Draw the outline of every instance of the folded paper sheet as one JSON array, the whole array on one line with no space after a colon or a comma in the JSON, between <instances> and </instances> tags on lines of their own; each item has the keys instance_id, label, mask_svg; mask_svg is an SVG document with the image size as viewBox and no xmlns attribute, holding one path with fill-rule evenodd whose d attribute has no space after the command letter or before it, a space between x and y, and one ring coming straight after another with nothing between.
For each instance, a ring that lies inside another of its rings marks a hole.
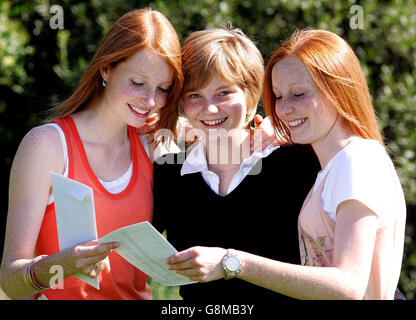
<instances>
[{"instance_id":1,"label":"folded paper sheet","mask_svg":"<svg viewBox=\"0 0 416 320\"><path fill-rule=\"evenodd\" d=\"M121 256L136 267L161 284L167 286L172 286L183 285L195 282L168 269L165 259L178 251L148 222L146 221L118 229L97 240L101 243L116 241L121 244L115 251ZM57 222L59 245L61 250L83 242L97 239L97 234L93 196L93 192L91 188L83 184L78 182L51 172ZM90 278L81 274L75 276L85 281L99 290L98 278Z\"/></svg>"},{"instance_id":2,"label":"folded paper sheet","mask_svg":"<svg viewBox=\"0 0 416 320\"><path fill-rule=\"evenodd\" d=\"M166 259L177 251L148 221L124 227L110 233L98 240L101 243L115 241L119 242L121 246L114 250L133 265L164 286L172 286L183 285L196 282L178 274L174 270L169 270L166 263Z\"/></svg>"},{"instance_id":3,"label":"folded paper sheet","mask_svg":"<svg viewBox=\"0 0 416 320\"><path fill-rule=\"evenodd\" d=\"M52 180L52 184L55 206L59 246L60 250L75 246L80 243L93 240L97 240L97 234L94 205L93 197L93 193L91 188L81 183L54 173L50 172ZM74 276L86 282L98 290L99 286L98 278L92 278L80 273L74 274Z\"/></svg>"}]
</instances>

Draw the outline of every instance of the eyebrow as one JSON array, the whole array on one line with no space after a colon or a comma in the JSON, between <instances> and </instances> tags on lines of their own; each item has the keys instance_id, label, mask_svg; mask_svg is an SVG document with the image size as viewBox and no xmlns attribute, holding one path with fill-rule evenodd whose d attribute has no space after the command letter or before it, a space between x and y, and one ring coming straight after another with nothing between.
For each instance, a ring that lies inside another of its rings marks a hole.
<instances>
[{"instance_id":1,"label":"eyebrow","mask_svg":"<svg viewBox=\"0 0 416 320\"><path fill-rule=\"evenodd\" d=\"M145 75L131 69L130 68L130 73L143 78L147 80L150 80L150 78ZM159 83L161 84L165 84L172 85L174 78L175 77L170 77L173 79L170 79L164 82Z\"/></svg>"},{"instance_id":2,"label":"eyebrow","mask_svg":"<svg viewBox=\"0 0 416 320\"><path fill-rule=\"evenodd\" d=\"M288 85L290 88L291 88L297 85L301 86L305 86L304 84L297 82L293 82ZM273 90L281 90L277 87L273 86L272 89Z\"/></svg>"},{"instance_id":3,"label":"eyebrow","mask_svg":"<svg viewBox=\"0 0 416 320\"><path fill-rule=\"evenodd\" d=\"M215 91L226 89L228 89L233 86L235 85L233 84L229 84L231 85L225 85L215 88ZM183 93L190 93L197 92L205 88L200 88L198 89L188 90Z\"/></svg>"},{"instance_id":4,"label":"eyebrow","mask_svg":"<svg viewBox=\"0 0 416 320\"><path fill-rule=\"evenodd\" d=\"M217 88L214 90L230 89L228 88L235 86L232 84L228 85L224 85Z\"/></svg>"}]
</instances>

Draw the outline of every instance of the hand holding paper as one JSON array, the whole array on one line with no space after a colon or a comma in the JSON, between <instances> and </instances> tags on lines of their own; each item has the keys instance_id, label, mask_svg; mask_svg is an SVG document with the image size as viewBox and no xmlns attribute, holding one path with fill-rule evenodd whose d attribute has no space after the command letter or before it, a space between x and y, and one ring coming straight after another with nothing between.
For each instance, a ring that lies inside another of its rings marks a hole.
<instances>
[{"instance_id":1,"label":"hand holding paper","mask_svg":"<svg viewBox=\"0 0 416 320\"><path fill-rule=\"evenodd\" d=\"M120 247L114 250L125 259L162 285L171 286L183 285L196 282L188 279L188 278L178 274L174 270L169 270L165 259L178 251L148 222L144 222L132 225L122 228L110 233L98 240L101 243L112 241L116 241L120 243Z\"/></svg>"},{"instance_id":2,"label":"hand holding paper","mask_svg":"<svg viewBox=\"0 0 416 320\"><path fill-rule=\"evenodd\" d=\"M121 245L113 250L129 262L163 285L168 286L182 285L195 282L183 276L176 273L175 271L169 270L166 261L168 257L177 252L169 243L149 222L145 221L140 223L121 228L110 233L98 240L99 243L117 242ZM97 239L97 234L93 194L92 188L73 180L69 179L51 172L58 232L59 245L61 250L67 248L72 247L80 243ZM91 278L78 272L75 276L85 281L99 290L98 278Z\"/></svg>"},{"instance_id":3,"label":"hand holding paper","mask_svg":"<svg viewBox=\"0 0 416 320\"><path fill-rule=\"evenodd\" d=\"M60 250L66 249L86 241L97 240L97 235L92 189L76 181L69 179L57 174L50 172L52 180L52 184L55 206L59 246ZM76 273L74 276L86 282L99 290L98 278L91 278L81 273Z\"/></svg>"}]
</instances>

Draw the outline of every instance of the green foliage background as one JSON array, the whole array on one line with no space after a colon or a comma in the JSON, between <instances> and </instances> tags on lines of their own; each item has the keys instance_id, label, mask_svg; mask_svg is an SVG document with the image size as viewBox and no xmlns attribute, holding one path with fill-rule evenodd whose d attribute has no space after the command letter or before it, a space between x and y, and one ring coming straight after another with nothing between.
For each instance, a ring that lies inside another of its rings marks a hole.
<instances>
[{"instance_id":1,"label":"green foliage background","mask_svg":"<svg viewBox=\"0 0 416 320\"><path fill-rule=\"evenodd\" d=\"M263 53L266 62L280 41L287 38L296 28L321 28L335 32L349 42L359 58L366 73L375 108L388 145L405 191L408 207L408 218L406 234L406 243L400 287L408 299L415 299L416 289L416 245L414 240L416 223L416 114L415 110L416 98L416 0L369 1L299 0L274 0L262 1L240 0L211 0L195 1L191 0L143 1L124 0L54 1L43 0L25 1L0 1L0 141L2 148L0 160L1 202L1 242L7 213L7 195L10 167L19 143L28 130L39 123L45 111L66 97L72 92L96 49L100 39L112 23L121 15L136 8L151 7L164 13L171 21L183 41L190 32L205 28L232 25L240 28L254 40ZM48 9L55 4L62 5L64 12L64 30L53 29L48 25L52 15ZM352 5L360 5L364 13L364 24L362 29L350 28L350 20L356 12L349 13ZM175 299L179 297L175 288L166 289L152 282L156 299Z\"/></svg>"}]
</instances>

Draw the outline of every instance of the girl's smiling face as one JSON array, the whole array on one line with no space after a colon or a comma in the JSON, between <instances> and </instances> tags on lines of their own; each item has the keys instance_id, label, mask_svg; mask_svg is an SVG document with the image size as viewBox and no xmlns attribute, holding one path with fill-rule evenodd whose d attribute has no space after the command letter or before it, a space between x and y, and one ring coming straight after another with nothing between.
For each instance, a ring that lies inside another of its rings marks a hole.
<instances>
[{"instance_id":1,"label":"girl's smiling face","mask_svg":"<svg viewBox=\"0 0 416 320\"><path fill-rule=\"evenodd\" d=\"M186 92L184 96L184 109L185 115L195 129L202 129L207 135L209 130L218 129L224 129L228 131L235 129L242 129L245 127L247 114L247 101L245 92L237 85L225 82L215 73L211 78L206 86L197 90Z\"/></svg>"},{"instance_id":2,"label":"girl's smiling face","mask_svg":"<svg viewBox=\"0 0 416 320\"><path fill-rule=\"evenodd\" d=\"M143 125L149 115L156 112L166 104L168 93L172 80L172 73L167 63L157 54L149 49L141 49L126 60L119 63L113 68L106 69L101 72L103 78L106 82L106 86L104 92L104 101L118 118L130 125L135 127L139 127Z\"/></svg>"},{"instance_id":3,"label":"girl's smiling face","mask_svg":"<svg viewBox=\"0 0 416 320\"><path fill-rule=\"evenodd\" d=\"M338 113L321 91L316 85L309 71L303 63L294 56L288 56L273 66L272 73L272 84L275 97L275 112L289 130L293 142L303 144L316 144L325 140L334 126L338 118Z\"/></svg>"}]
</instances>

